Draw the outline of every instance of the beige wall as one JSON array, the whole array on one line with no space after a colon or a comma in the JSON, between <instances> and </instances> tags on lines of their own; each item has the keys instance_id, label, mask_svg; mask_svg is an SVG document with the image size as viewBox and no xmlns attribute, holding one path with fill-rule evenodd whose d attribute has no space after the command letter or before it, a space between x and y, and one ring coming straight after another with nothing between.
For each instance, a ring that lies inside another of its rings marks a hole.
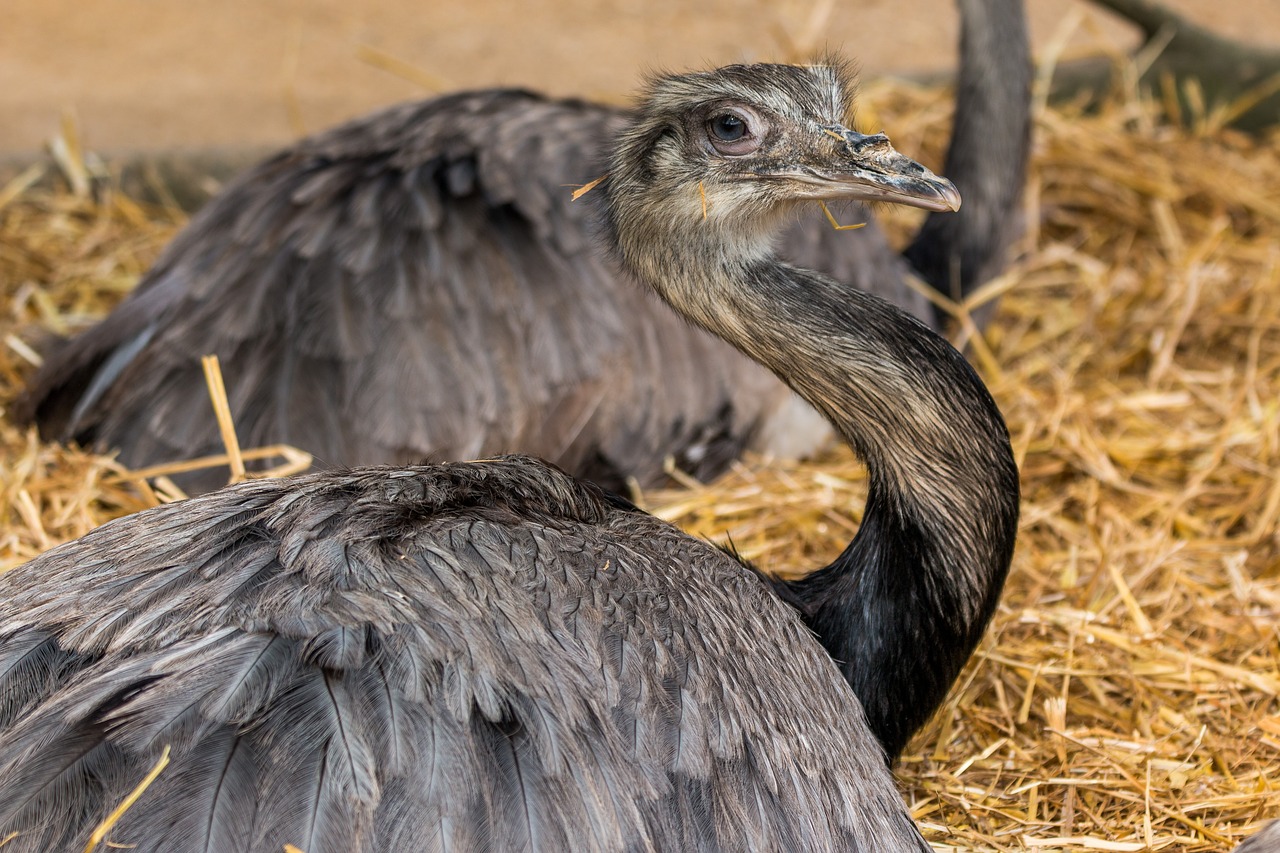
<instances>
[{"instance_id":1,"label":"beige wall","mask_svg":"<svg viewBox=\"0 0 1280 853\"><path fill-rule=\"evenodd\" d=\"M373 0L0 0L0 153L34 152L57 127L62 109L74 107L90 146L107 151L277 143L389 102L421 95L424 90L358 58L360 46L370 46L415 66L447 88L502 84L527 85L555 92L615 97L625 94L645 68L694 66L745 59L786 57L784 33L801 36L815 6L829 5L828 21L812 44L829 44L859 58L868 72L946 68L953 60L956 18L951 0L768 0L677 2L673 0ZM1172 4L1230 34L1280 43L1280 0L1177 0ZM1042 45L1078 6L1074 0L1029 0L1035 40ZM1124 42L1127 32L1090 7L1076 43Z\"/></svg>"}]
</instances>

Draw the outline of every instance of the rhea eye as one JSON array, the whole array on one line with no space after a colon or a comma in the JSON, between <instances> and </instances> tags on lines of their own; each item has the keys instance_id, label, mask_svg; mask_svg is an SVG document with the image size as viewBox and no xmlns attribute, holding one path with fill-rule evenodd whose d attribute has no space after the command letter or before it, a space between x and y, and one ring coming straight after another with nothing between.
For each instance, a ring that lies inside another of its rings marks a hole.
<instances>
[{"instance_id":1,"label":"rhea eye","mask_svg":"<svg viewBox=\"0 0 1280 853\"><path fill-rule=\"evenodd\" d=\"M739 157L753 154L760 149L769 133L769 123L759 114L741 107L733 108L724 107L717 112L709 112L705 127L705 141L716 154L726 157Z\"/></svg>"},{"instance_id":2,"label":"rhea eye","mask_svg":"<svg viewBox=\"0 0 1280 853\"><path fill-rule=\"evenodd\" d=\"M737 115L730 113L726 113L713 117L710 122L710 128L715 137L722 141L731 142L739 140L747 133L747 123Z\"/></svg>"}]
</instances>

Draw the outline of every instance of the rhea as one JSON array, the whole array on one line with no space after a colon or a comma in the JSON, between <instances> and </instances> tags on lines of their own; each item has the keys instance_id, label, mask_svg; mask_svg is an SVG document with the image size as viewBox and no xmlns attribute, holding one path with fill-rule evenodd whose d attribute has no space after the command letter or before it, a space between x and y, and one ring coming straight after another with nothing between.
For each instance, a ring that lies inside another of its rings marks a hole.
<instances>
[{"instance_id":1,"label":"rhea","mask_svg":"<svg viewBox=\"0 0 1280 853\"><path fill-rule=\"evenodd\" d=\"M748 65L653 79L617 140L602 195L608 236L620 265L690 320L762 362L825 415L867 463L870 489L859 534L831 564L796 583L770 581L732 556L529 456L408 468L370 468L239 485L112 522L0 578L0 834L17 853L78 847L168 749L172 760L112 829L112 841L140 851L327 851L628 850L928 851L894 786L887 764L940 701L988 624L1011 559L1018 511L1018 478L1005 426L991 395L961 355L926 326L880 299L775 258L770 239L796 204L821 200L870 200L952 211L960 202L954 186L893 149L883 134L863 135L846 126L853 100L849 71L834 60L810 66Z\"/></svg>"},{"instance_id":2,"label":"rhea","mask_svg":"<svg viewBox=\"0 0 1280 853\"><path fill-rule=\"evenodd\" d=\"M667 456L696 477L712 477L745 447L781 456L805 455L829 440L828 426L768 372L713 336L688 324L631 282L609 257L594 251L595 193L573 202L564 186L585 183L609 170L601 155L630 117L623 109L508 90L485 90L398 106L309 138L249 170L195 216L118 310L62 347L45 347L45 361L15 414L38 423L44 437L118 450L124 463L138 466L222 452L220 434L208 409L199 356L219 354L242 445L295 444L327 468L526 452L617 489L631 476L646 486L661 481ZM941 321L925 297L907 284L912 275L957 300L1002 270L1006 246L1017 232L1028 141L1031 67L1022 0L960 0L961 39L955 122L946 170L966 199L963 211L932 214L900 256L876 227L835 233L814 205L780 243L785 257L891 299L934 324ZM187 490L208 490L226 479L214 469L182 480ZM865 209L837 210L846 222L866 221Z\"/></svg>"}]
</instances>

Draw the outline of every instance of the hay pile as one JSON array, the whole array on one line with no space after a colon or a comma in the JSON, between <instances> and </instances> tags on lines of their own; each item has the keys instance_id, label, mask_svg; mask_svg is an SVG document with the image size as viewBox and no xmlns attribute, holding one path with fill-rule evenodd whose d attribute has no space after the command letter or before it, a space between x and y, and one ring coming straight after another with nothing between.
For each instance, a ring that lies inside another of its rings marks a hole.
<instances>
[{"instance_id":1,"label":"hay pile","mask_svg":"<svg viewBox=\"0 0 1280 853\"><path fill-rule=\"evenodd\" d=\"M90 194L32 188L41 171L34 168L11 179L0 192L0 407L6 410L20 390L36 355L29 343L38 346L43 329L63 334L80 328L101 315L129 291L177 229L183 217L179 212L141 206L123 195L107 191L96 201ZM150 489L118 480L123 470L110 459L51 444L40 444L33 431L19 429L6 417L0 417L0 442L4 460L0 467L0 494L4 514L0 518L0 570L12 568L53 545L78 536L109 519L156 503Z\"/></svg>"},{"instance_id":2,"label":"hay pile","mask_svg":"<svg viewBox=\"0 0 1280 853\"><path fill-rule=\"evenodd\" d=\"M1096 117L1052 109L1040 115L1031 202L1040 209L1022 263L988 289L1004 296L986 335L972 350L1008 419L1025 489L1021 539L1010 582L993 627L948 703L911 747L900 772L906 796L938 850L1222 850L1280 810L1280 580L1280 154L1275 143L1211 131L1187 132L1160 126L1136 100L1121 100ZM0 194L0 406L10 403L30 369L27 342L36 326L64 330L106 310L137 277L182 220L173 209L144 207L114 192L98 199L33 189L21 177ZM643 496L654 512L716 540L728 533L743 554L780 573L817 565L834 555L853 532L865 481L846 451L810 464L775 464L750 459L717 484ZM125 480L112 460L48 445L2 420L0 570L108 519L159 500L152 488ZM865 92L861 126L891 128L896 147L939 163L950 100L940 92L878 85ZM913 214L889 209L884 215L901 227Z\"/></svg>"}]
</instances>

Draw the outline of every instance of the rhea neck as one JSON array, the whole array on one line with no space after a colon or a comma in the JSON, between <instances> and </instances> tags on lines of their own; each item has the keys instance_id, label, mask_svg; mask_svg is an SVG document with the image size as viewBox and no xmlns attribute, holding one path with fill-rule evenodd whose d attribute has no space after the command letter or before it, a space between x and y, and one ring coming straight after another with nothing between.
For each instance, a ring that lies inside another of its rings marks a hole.
<instances>
[{"instance_id":1,"label":"rhea neck","mask_svg":"<svg viewBox=\"0 0 1280 853\"><path fill-rule=\"evenodd\" d=\"M934 332L890 304L819 274L786 266L772 254L762 225L740 214L681 222L678 215L651 216L640 192L612 186L608 192L609 215L622 264L685 316L769 368L826 417L867 465L870 489L859 532L839 558L798 582L774 582L780 594L800 610L853 688L889 758L894 759L939 704L973 650L993 612L1012 554L1018 510L1018 477L1003 419L990 395L963 357Z\"/></svg>"}]
</instances>

